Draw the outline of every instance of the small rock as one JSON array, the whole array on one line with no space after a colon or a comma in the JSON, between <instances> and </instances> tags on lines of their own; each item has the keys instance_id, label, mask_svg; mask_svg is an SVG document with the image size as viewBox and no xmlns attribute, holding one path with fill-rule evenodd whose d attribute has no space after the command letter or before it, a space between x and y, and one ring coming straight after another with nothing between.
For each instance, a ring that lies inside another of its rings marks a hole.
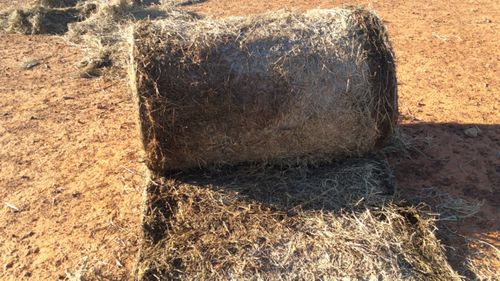
<instances>
[{"instance_id":1,"label":"small rock","mask_svg":"<svg viewBox=\"0 0 500 281\"><path fill-rule=\"evenodd\" d=\"M10 261L4 265L4 269L6 269L4 270L12 268L14 263L13 261Z\"/></svg>"},{"instance_id":2,"label":"small rock","mask_svg":"<svg viewBox=\"0 0 500 281\"><path fill-rule=\"evenodd\" d=\"M464 133L466 136L474 138L480 135L481 131L478 127L472 127L467 129L466 130L465 128Z\"/></svg>"}]
</instances>

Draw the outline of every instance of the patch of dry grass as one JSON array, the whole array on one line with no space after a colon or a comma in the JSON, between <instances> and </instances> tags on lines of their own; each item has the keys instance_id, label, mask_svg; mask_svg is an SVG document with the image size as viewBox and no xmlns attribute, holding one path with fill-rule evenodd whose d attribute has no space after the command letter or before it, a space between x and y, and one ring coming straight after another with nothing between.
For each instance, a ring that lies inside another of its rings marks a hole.
<instances>
[{"instance_id":1,"label":"patch of dry grass","mask_svg":"<svg viewBox=\"0 0 500 281\"><path fill-rule=\"evenodd\" d=\"M422 202L425 202L432 207L432 212L439 214L439 221L458 221L473 217L481 211L481 207L484 205L484 201L476 200L475 201L469 200L440 191L438 188L432 187L427 187L420 190L411 198L408 199L415 204Z\"/></svg>"}]
</instances>

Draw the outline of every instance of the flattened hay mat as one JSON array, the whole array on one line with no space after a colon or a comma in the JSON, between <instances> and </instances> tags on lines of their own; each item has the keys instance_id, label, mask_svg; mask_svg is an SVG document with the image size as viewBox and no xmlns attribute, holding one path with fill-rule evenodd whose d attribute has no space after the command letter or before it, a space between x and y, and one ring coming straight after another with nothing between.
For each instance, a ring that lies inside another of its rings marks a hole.
<instances>
[{"instance_id":1,"label":"flattened hay mat","mask_svg":"<svg viewBox=\"0 0 500 281\"><path fill-rule=\"evenodd\" d=\"M298 13L282 11L244 18L202 19L194 21L164 20L137 24L131 37L131 66L129 70L132 91L137 102L143 143L148 167L156 173L215 164L233 164L242 162L265 161L284 163L316 163L339 157L363 155L384 143L391 134L397 118L397 100L394 58L383 24L374 14L360 9L343 8L331 10L312 10L305 13Z\"/></svg>"},{"instance_id":2,"label":"flattened hay mat","mask_svg":"<svg viewBox=\"0 0 500 281\"><path fill-rule=\"evenodd\" d=\"M312 170L304 168L292 168L285 170L264 169L250 166L237 167L225 170L191 174L180 174L166 178L154 178L146 189L143 223L144 236L136 268L136 280L460 280L448 264L439 242L434 235L434 222L418 212L415 208L398 206L392 196L393 188L389 169L385 161L366 159L354 159L343 163L318 167Z\"/></svg>"}]
</instances>

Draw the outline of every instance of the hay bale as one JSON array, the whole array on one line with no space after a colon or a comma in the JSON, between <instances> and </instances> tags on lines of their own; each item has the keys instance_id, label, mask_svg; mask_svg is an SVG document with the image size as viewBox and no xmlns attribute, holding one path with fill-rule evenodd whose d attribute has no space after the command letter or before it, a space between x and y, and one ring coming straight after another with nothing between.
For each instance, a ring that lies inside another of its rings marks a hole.
<instances>
[{"instance_id":1,"label":"hay bale","mask_svg":"<svg viewBox=\"0 0 500 281\"><path fill-rule=\"evenodd\" d=\"M345 8L330 10L312 10L305 13L279 12L244 18L229 18L221 20L204 19L190 22L167 20L151 23L143 22L135 26L132 36L130 78L132 91L137 100L142 139L148 167L156 173L212 164L229 164L251 161L269 161L282 164L320 162L342 157L362 155L380 146L391 134L397 118L397 93L394 59L383 24L374 14L360 9Z\"/></svg>"},{"instance_id":2,"label":"hay bale","mask_svg":"<svg viewBox=\"0 0 500 281\"><path fill-rule=\"evenodd\" d=\"M461 280L447 262L441 245L434 235L434 221L412 207L399 207L391 196L390 171L387 164L378 160L358 159L330 166L325 166L312 170L297 168L285 170L256 170L251 167L239 167L229 171L154 179L147 188L143 226L144 235L136 269L136 280Z\"/></svg>"}]
</instances>

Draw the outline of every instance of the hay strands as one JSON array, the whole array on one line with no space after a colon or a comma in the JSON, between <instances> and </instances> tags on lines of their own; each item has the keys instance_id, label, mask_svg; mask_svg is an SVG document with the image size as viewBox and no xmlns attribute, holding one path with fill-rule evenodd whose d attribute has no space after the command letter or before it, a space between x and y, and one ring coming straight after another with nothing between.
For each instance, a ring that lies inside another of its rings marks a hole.
<instances>
[{"instance_id":1,"label":"hay strands","mask_svg":"<svg viewBox=\"0 0 500 281\"><path fill-rule=\"evenodd\" d=\"M21 211L17 206L13 204L8 202L4 202L4 205L10 209L15 212L19 212Z\"/></svg>"}]
</instances>

